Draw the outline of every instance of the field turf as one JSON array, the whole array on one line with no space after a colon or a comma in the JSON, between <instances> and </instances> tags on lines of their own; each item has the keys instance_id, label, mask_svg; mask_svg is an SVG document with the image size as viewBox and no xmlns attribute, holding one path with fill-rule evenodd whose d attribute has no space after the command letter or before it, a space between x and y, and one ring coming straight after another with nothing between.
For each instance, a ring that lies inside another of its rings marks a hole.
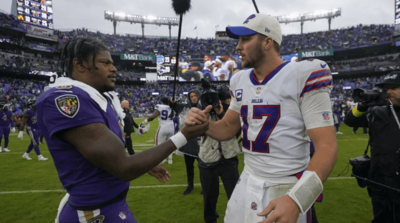
<instances>
[{"instance_id":1,"label":"field turf","mask_svg":"<svg viewBox=\"0 0 400 223\"><path fill-rule=\"evenodd\" d=\"M23 141L17 139L17 134L13 132L10 136L10 142L8 148L12 151L7 153L3 151L0 155L0 222L15 223L53 223L56 215L59 202L65 194L57 175L52 159L45 143L40 146L42 154L50 160L39 162L33 150L30 155L31 162L21 158L30 142L29 137L25 133ZM131 182L131 188L128 194L127 202L139 223L151 223L155 222L172 223L203 223L203 203L197 163L195 169L195 191L187 196L182 195L187 185L185 166L183 157L173 155L173 165L164 164L172 176L168 183L160 183L154 178L147 174ZM367 143L368 136L362 134L362 129L358 130L357 134L353 135L350 128L342 124L340 129L344 135L337 135L339 153L338 160L329 178L324 184L324 202L315 204L319 223L349 223L370 222L372 218L372 207L366 189L359 188L355 179L350 177L351 169L343 174L338 176L345 168L349 159L362 155ZM154 137L158 126L157 119L151 123L150 131L140 137L132 133L132 139L135 151L140 152L155 145ZM217 210L220 216L217 222L223 222L227 202L227 198L223 187L221 184ZM239 167L240 173L243 169L243 153L239 157L240 163ZM135 122L139 123L143 120L139 119Z\"/></svg>"}]
</instances>

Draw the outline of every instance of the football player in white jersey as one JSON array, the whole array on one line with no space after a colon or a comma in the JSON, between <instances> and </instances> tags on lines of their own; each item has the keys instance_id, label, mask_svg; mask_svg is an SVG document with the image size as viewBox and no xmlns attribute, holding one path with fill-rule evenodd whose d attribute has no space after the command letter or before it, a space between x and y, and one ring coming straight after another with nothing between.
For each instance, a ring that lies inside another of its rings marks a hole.
<instances>
[{"instance_id":1,"label":"football player in white jersey","mask_svg":"<svg viewBox=\"0 0 400 223\"><path fill-rule=\"evenodd\" d=\"M156 142L156 146L166 141L171 137L174 135L175 125L174 127L173 119L171 113L172 109L169 107L168 102L168 98L162 98L162 105L156 105L155 110L155 112L146 120L150 122L152 121L156 118L158 117L159 125L155 138ZM171 153L168 158L168 164L172 164L173 163L172 158L172 153Z\"/></svg>"},{"instance_id":2,"label":"football player in white jersey","mask_svg":"<svg viewBox=\"0 0 400 223\"><path fill-rule=\"evenodd\" d=\"M279 56L282 37L280 25L275 18L261 14L253 14L246 19L242 26L226 27L227 34L232 38L240 39L237 48L242 59L244 67L249 69L238 72L231 79L230 84L232 100L230 107L222 120L209 123L209 129L205 134L219 141L224 141L233 137L240 128L242 123L242 132L245 167L228 204L225 217L225 222L234 223L266 223L279 222L301 223L310 222L310 208L322 191L322 182L326 180L337 159L337 145L329 96L333 84L331 72L327 64L321 60L293 61L283 62ZM207 115L212 106L208 106L204 111L194 108L189 112L185 121L186 125L201 124L207 120ZM310 162L309 151L309 139L313 141L315 148L314 155Z\"/></svg>"}]
</instances>

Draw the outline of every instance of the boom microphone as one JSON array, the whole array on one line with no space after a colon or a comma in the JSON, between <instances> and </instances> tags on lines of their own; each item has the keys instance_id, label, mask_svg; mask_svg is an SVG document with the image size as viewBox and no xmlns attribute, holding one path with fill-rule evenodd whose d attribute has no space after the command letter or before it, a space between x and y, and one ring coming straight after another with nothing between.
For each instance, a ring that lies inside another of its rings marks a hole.
<instances>
[{"instance_id":1,"label":"boom microphone","mask_svg":"<svg viewBox=\"0 0 400 223\"><path fill-rule=\"evenodd\" d=\"M172 6L174 10L177 15L182 15L186 13L186 12L190 10L191 5L190 0L172 0Z\"/></svg>"},{"instance_id":2,"label":"boom microphone","mask_svg":"<svg viewBox=\"0 0 400 223\"><path fill-rule=\"evenodd\" d=\"M183 14L184 14L190 10L191 5L190 0L172 0L172 6L174 10L177 15L180 15L180 20L179 24L178 37L177 49L176 56L175 71L175 75L173 89L173 96L172 100L174 101L175 97L176 84L178 71L179 58L180 42L182 26L182 20ZM175 102L172 106L172 112L171 116L173 117L174 115L174 107L176 103Z\"/></svg>"}]
</instances>

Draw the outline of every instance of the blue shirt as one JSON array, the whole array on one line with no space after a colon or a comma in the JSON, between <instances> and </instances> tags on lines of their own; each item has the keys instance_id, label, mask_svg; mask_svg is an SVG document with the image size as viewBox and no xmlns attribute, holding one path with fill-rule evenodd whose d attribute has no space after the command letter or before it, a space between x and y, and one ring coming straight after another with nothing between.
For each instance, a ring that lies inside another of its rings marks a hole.
<instances>
[{"instance_id":1,"label":"blue shirt","mask_svg":"<svg viewBox=\"0 0 400 223\"><path fill-rule=\"evenodd\" d=\"M105 113L100 107L85 91L77 87L73 87L67 91L60 90L56 88L52 88L43 93L36 101L36 106L38 114L38 120L39 126L42 131L55 164L61 183L70 195L69 201L72 205L81 207L90 206L95 206L111 200L124 191L128 189L130 183L119 179L88 161L73 145L60 139L56 134L57 132L79 126L94 123L103 123L116 135L123 141L121 129L119 123L119 119L117 114L109 101Z\"/></svg>"}]
</instances>

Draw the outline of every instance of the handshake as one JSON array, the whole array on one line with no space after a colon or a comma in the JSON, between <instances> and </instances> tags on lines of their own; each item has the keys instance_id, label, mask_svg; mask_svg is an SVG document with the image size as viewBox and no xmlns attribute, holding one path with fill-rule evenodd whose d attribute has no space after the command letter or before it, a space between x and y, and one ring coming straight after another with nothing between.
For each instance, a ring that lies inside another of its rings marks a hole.
<instances>
[{"instance_id":1,"label":"handshake","mask_svg":"<svg viewBox=\"0 0 400 223\"><path fill-rule=\"evenodd\" d=\"M209 105L203 110L198 109L200 108L192 107L191 109L187 114L187 116L185 122L184 121L185 126L181 131L184 136L188 140L196 138L205 134L209 127L208 113L211 111L212 107L213 106Z\"/></svg>"}]
</instances>

